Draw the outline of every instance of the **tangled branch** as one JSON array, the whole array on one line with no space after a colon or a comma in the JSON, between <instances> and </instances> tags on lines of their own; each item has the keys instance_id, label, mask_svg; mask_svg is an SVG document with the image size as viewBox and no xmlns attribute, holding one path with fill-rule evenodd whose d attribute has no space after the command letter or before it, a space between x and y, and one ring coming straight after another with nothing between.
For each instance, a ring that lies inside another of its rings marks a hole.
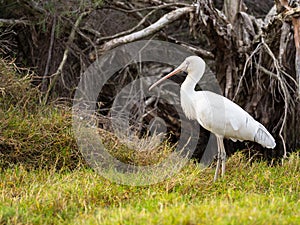
<instances>
[{"instance_id":1,"label":"tangled branch","mask_svg":"<svg viewBox=\"0 0 300 225\"><path fill-rule=\"evenodd\" d=\"M48 99L51 91L55 84L55 83L59 76L60 75L62 74L63 68L67 60L70 48L69 44L70 45L74 40L75 38L76 28L77 30L83 18L89 14L91 12L89 11L85 12L83 12L77 19L69 36L66 49L65 49L62 60L57 70L54 74L51 75L52 79L48 87L48 89L45 95L43 102L45 105L48 101Z\"/></svg>"},{"instance_id":2,"label":"tangled branch","mask_svg":"<svg viewBox=\"0 0 300 225\"><path fill-rule=\"evenodd\" d=\"M102 46L101 51L107 51L122 44L129 43L149 36L164 28L164 27L178 19L182 16L191 12L194 10L194 7L189 6L191 7L185 7L177 9L166 14L157 21L151 25L141 30L127 35L122 37L117 38L107 42Z\"/></svg>"}]
</instances>

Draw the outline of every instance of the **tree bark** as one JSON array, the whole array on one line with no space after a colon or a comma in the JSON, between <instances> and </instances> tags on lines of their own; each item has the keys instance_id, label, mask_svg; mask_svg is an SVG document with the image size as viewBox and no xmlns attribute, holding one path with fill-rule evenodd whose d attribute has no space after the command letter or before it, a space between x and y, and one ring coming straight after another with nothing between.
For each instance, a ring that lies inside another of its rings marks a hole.
<instances>
[{"instance_id":1,"label":"tree bark","mask_svg":"<svg viewBox=\"0 0 300 225\"><path fill-rule=\"evenodd\" d=\"M161 17L159 20L142 30L132 33L122 37L111 40L105 43L102 47L101 51L107 51L113 48L125 43L129 43L135 41L145 38L157 32L169 24L180 18L182 16L193 11L195 7L183 7L185 8L180 8L170 12Z\"/></svg>"},{"instance_id":2,"label":"tree bark","mask_svg":"<svg viewBox=\"0 0 300 225\"><path fill-rule=\"evenodd\" d=\"M263 151L270 158L285 154L284 148L290 151L300 148L300 119L299 90L300 80L299 1L275 0L276 5L264 19L261 12L266 12L271 0L223 0L213 0L219 4L218 9L214 7L212 0L199 0L194 4L181 2L153 0L145 1L124 1L112 0L97 8L87 7L91 12L74 26L78 16L73 13L66 14L63 7L69 7L75 9L83 15L86 11L71 1L63 5L55 6L55 16L46 8L43 1L18 1L19 9L4 12L0 11L1 16L0 20L1 28L10 27L16 34L18 46L18 54L17 59L18 63L27 62L29 67L36 68L38 74L44 74L44 84L43 89L48 90L46 100L54 99L58 96L70 98L74 93L81 74L96 57L96 53L101 54L119 45L146 38L154 38L179 44L191 50L196 54L208 60L217 77L219 83L222 89L222 94L240 105L256 119L265 125L275 137L278 145L275 151ZM128 68L121 78L114 81L114 85L107 85L103 92L106 100L102 103L107 109L102 111L104 116L108 112L115 95L113 89L115 84L126 85L130 75L137 74L137 68ZM169 105L159 102L162 114L167 117L174 134L178 137L179 124ZM258 13L250 14L258 4L267 6ZM50 18L57 16L57 26L52 26ZM53 74L54 81L47 83L47 74ZM228 149L245 148L231 143L234 147ZM41 20L45 25L44 32L41 28ZM246 10L245 4L251 9ZM148 72L152 71L150 66ZM252 15L259 15L259 18Z\"/></svg>"}]
</instances>

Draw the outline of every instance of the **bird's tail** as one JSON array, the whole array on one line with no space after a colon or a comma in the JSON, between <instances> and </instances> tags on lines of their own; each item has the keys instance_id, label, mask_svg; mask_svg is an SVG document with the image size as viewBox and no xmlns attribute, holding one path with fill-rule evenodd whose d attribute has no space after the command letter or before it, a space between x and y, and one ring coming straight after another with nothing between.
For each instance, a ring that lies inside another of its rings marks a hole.
<instances>
[{"instance_id":1,"label":"bird's tail","mask_svg":"<svg viewBox=\"0 0 300 225\"><path fill-rule=\"evenodd\" d=\"M262 124L259 124L259 126L256 133L254 137L254 141L260 144L264 147L268 148L272 148L273 149L276 145L275 140L271 134L268 131Z\"/></svg>"}]
</instances>

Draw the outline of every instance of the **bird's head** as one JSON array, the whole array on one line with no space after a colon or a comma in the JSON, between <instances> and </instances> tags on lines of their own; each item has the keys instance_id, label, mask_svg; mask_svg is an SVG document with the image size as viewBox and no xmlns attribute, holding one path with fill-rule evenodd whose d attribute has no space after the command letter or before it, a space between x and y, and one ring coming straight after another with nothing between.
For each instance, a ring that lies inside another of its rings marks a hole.
<instances>
[{"instance_id":1,"label":"bird's head","mask_svg":"<svg viewBox=\"0 0 300 225\"><path fill-rule=\"evenodd\" d=\"M187 57L184 61L179 67L180 68L189 75L195 72L200 74L203 75L205 68L205 63L203 59L197 56L189 56L191 57Z\"/></svg>"},{"instance_id":2,"label":"bird's head","mask_svg":"<svg viewBox=\"0 0 300 225\"><path fill-rule=\"evenodd\" d=\"M183 62L183 63L170 73L165 76L150 86L149 91L163 81L180 72L186 72L193 80L197 82L200 80L204 73L205 67L205 63L200 57L196 56L188 56Z\"/></svg>"}]
</instances>

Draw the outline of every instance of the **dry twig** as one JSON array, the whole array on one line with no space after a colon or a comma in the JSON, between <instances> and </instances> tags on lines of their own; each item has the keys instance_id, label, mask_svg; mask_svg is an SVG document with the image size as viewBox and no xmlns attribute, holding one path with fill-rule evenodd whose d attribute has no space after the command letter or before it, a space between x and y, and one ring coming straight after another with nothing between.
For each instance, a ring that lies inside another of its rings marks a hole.
<instances>
[{"instance_id":1,"label":"dry twig","mask_svg":"<svg viewBox=\"0 0 300 225\"><path fill-rule=\"evenodd\" d=\"M270 57L272 58L274 67L275 67L276 73L271 72L266 69L260 65L255 67L271 77L275 78L279 83L280 88L283 94L284 104L284 113L281 126L280 128L279 135L281 139L283 144L284 152L283 158L286 158L287 156L286 144L285 139L283 136L283 131L286 124L287 117L288 111L289 103L291 100L290 94L289 94L285 79L283 78L281 74L287 74L281 68L278 61L275 56L271 49L269 47L265 42L263 38L262 41L252 53L248 59L247 60L244 67L243 74L239 82L237 90L233 99L235 99L236 96L240 89L241 85L246 73L247 66L257 52L264 48ZM288 76L289 78L293 80L292 76Z\"/></svg>"},{"instance_id":2,"label":"dry twig","mask_svg":"<svg viewBox=\"0 0 300 225\"><path fill-rule=\"evenodd\" d=\"M0 25L1 23L6 24L13 25L18 24L27 25L31 25L30 21L26 20L14 19L6 19L0 18ZM1 24L0 26L1 28Z\"/></svg>"},{"instance_id":3,"label":"dry twig","mask_svg":"<svg viewBox=\"0 0 300 225\"><path fill-rule=\"evenodd\" d=\"M57 19L56 16L54 16L53 21L51 32L50 44L49 47L47 61L43 77L42 82L42 86L41 88L42 92L45 92L47 88L48 78L47 76L49 72L49 68L52 57L52 53L54 41L55 36L56 22Z\"/></svg>"},{"instance_id":4,"label":"dry twig","mask_svg":"<svg viewBox=\"0 0 300 225\"><path fill-rule=\"evenodd\" d=\"M45 105L48 101L49 96L51 91L55 84L58 78L60 74L61 76L63 68L67 60L70 48L69 46L74 40L75 38L76 28L77 30L83 18L89 14L91 12L89 11L86 12L83 12L77 19L69 36L66 49L65 49L62 60L56 72L52 75L50 75L54 77L53 78L50 83L48 87L48 89L44 98L43 102Z\"/></svg>"}]
</instances>

